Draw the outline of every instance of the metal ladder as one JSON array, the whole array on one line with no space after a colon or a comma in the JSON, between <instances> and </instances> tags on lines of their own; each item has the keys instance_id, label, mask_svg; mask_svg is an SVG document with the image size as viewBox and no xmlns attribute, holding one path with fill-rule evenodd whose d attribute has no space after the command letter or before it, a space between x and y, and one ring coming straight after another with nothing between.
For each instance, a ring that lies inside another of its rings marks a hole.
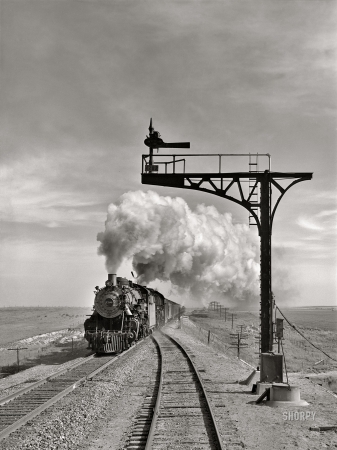
<instances>
[{"instance_id":1,"label":"metal ladder","mask_svg":"<svg viewBox=\"0 0 337 450\"><path fill-rule=\"evenodd\" d=\"M250 203L254 205L254 204L258 205L260 202L260 193L258 187L255 188L254 192L252 192L256 181L257 180L253 178L249 178L249 189ZM251 173L255 173L259 171L258 162L258 154L249 154L249 172ZM250 214L249 217L249 227L253 226L257 226L254 216ZM258 206L253 206L252 209L255 213L260 219L260 209Z\"/></svg>"}]
</instances>

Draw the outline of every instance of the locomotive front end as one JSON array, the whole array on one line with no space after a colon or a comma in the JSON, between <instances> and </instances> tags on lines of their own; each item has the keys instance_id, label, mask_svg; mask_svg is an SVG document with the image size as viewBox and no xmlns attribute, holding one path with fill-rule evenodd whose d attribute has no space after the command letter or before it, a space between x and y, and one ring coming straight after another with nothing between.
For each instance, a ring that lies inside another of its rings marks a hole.
<instances>
[{"instance_id":1,"label":"locomotive front end","mask_svg":"<svg viewBox=\"0 0 337 450\"><path fill-rule=\"evenodd\" d=\"M93 314L85 322L85 336L91 348L98 353L115 353L120 352L130 347L135 340L148 334L147 320L148 321L146 302L136 285L124 278L117 278L115 274L109 274L104 287L100 288L96 287Z\"/></svg>"}]
</instances>

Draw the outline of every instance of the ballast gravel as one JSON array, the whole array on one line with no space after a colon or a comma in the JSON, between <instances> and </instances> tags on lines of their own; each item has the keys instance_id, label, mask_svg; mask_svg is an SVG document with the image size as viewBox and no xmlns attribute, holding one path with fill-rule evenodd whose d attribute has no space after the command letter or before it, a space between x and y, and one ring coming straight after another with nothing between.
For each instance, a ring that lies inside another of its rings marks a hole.
<instances>
[{"instance_id":1,"label":"ballast gravel","mask_svg":"<svg viewBox=\"0 0 337 450\"><path fill-rule=\"evenodd\" d=\"M13 375L0 380L0 400L7 396L12 394L37 382L62 370L68 368L84 359L81 357L67 362L61 365L39 365L28 369Z\"/></svg>"},{"instance_id":2,"label":"ballast gravel","mask_svg":"<svg viewBox=\"0 0 337 450\"><path fill-rule=\"evenodd\" d=\"M97 375L92 381L88 381L58 402L5 439L0 442L2 450L35 449L47 450L54 449L70 449L85 448L93 434L108 418L106 412L118 403L120 397L127 394L127 387L133 375L137 375L137 370L144 362L153 360L154 345L149 339L140 343L126 354L122 356L106 370ZM124 419L124 429L120 424L116 434L119 432L121 441L126 437L129 429L129 422ZM138 379L140 384L147 380ZM125 417L121 411L121 418ZM118 410L115 415L118 416Z\"/></svg>"}]
</instances>

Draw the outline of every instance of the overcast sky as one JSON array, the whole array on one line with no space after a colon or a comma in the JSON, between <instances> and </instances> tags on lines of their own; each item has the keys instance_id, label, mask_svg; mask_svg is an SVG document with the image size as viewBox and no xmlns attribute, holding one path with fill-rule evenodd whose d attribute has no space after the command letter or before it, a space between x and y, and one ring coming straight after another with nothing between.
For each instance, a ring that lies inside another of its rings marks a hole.
<instances>
[{"instance_id":1,"label":"overcast sky","mask_svg":"<svg viewBox=\"0 0 337 450\"><path fill-rule=\"evenodd\" d=\"M190 141L194 153L271 153L273 171L314 172L313 179L296 185L283 198L275 217L273 233L273 265L286 270L285 282L295 288L297 304L337 304L336 269L337 193L336 124L337 87L336 82L337 5L331 0L177 1L95 0L0 0L1 39L0 74L1 192L0 306L21 305L92 305L94 285L103 285L106 278L105 259L97 254L97 233L103 231L108 205L129 190L149 190L141 181L141 156L147 149L143 143L151 117L166 141ZM171 188L155 187L160 195L182 196L193 209L199 202L216 206L220 212L231 212L235 223L248 223L247 211L230 202L208 194ZM244 161L242 171L249 170Z\"/></svg>"}]
</instances>

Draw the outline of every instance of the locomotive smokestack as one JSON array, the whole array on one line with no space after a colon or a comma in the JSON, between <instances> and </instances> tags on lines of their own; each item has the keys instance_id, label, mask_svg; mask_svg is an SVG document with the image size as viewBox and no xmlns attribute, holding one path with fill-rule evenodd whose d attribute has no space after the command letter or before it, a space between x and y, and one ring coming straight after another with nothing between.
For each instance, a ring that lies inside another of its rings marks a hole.
<instances>
[{"instance_id":1,"label":"locomotive smokestack","mask_svg":"<svg viewBox=\"0 0 337 450\"><path fill-rule=\"evenodd\" d=\"M108 274L108 281L111 281L113 286L116 286L117 282L116 284L116 274Z\"/></svg>"}]
</instances>

